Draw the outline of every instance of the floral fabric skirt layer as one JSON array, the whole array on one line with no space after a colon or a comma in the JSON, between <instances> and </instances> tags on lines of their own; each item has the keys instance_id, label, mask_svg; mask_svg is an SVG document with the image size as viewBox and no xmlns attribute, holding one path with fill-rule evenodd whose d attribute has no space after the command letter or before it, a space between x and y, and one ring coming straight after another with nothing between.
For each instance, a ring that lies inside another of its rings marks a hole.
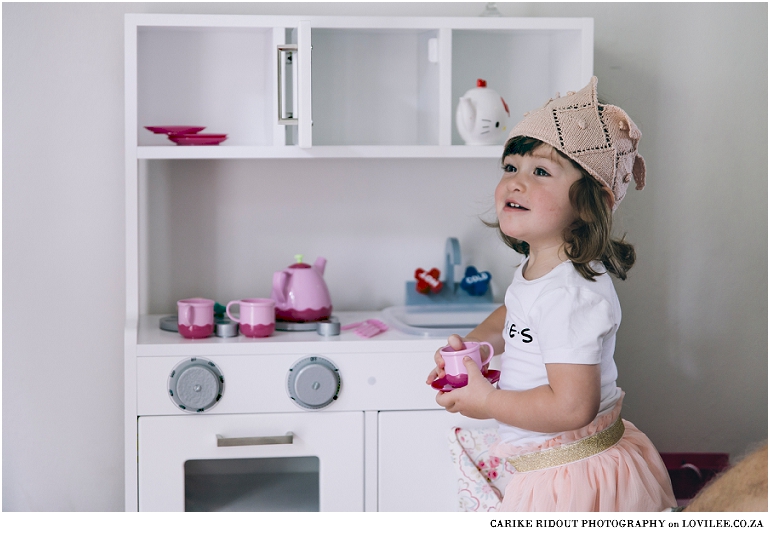
<instances>
[{"instance_id":1,"label":"floral fabric skirt layer","mask_svg":"<svg viewBox=\"0 0 770 535\"><path fill-rule=\"evenodd\" d=\"M573 462L549 468L522 472L514 471L505 489L501 510L513 512L612 512L659 512L676 505L668 472L658 452L647 436L624 419L625 431L619 442L598 454ZM613 425L620 416L622 397L612 411L597 418L586 427L560 435L542 444L526 447L516 447L498 442L490 447L490 454L504 460L573 443L594 435Z\"/></svg>"}]
</instances>

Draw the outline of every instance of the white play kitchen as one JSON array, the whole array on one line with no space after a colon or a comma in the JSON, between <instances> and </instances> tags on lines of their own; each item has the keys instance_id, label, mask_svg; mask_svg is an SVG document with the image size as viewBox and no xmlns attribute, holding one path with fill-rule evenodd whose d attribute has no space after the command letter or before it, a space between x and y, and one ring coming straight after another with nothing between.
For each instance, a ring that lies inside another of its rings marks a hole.
<instances>
[{"instance_id":1,"label":"white play kitchen","mask_svg":"<svg viewBox=\"0 0 770 535\"><path fill-rule=\"evenodd\" d=\"M486 145L484 139L556 94L584 86L593 73L593 19L357 17L135 14L125 17L126 228L125 427L126 510L152 511L457 511L457 478L447 450L450 428L491 425L444 412L435 402L436 391L424 383L436 352L450 331L462 334L494 308L490 295L459 285L462 274L452 272L460 248L447 241L447 267L439 279L420 272L405 291L420 289L423 302L406 298L381 311L344 311L334 307L335 293L330 294L331 311L321 316L286 316L255 338L227 331L226 320L197 339L174 332L178 300L206 297L193 282L181 287L175 266L197 261L218 244L209 236L199 249L179 243L161 223L190 216L165 205L156 184L184 179L183 171L199 163L213 172L207 180L228 181L234 160L247 160L254 166L270 161L379 158L379 165L405 158L500 158L503 135ZM317 283L319 258L297 259L290 275ZM477 77L480 62L508 65L493 89ZM246 286L239 288L241 315L261 297ZM199 283L218 279L218 262L210 261ZM288 275L283 275L276 301L289 302ZM399 82L377 92L382 69ZM368 129L351 119L359 109L367 109ZM474 272L470 282L484 282L485 273ZM472 298L441 298L464 292ZM170 329L163 322L176 313ZM207 200L216 210L217 198Z\"/></svg>"}]
</instances>

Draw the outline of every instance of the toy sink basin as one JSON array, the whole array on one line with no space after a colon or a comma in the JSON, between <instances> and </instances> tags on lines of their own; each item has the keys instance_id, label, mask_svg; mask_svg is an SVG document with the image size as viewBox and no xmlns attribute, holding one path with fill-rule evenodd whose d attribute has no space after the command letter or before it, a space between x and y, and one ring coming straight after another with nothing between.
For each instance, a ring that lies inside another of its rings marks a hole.
<instances>
[{"instance_id":1,"label":"toy sink basin","mask_svg":"<svg viewBox=\"0 0 770 535\"><path fill-rule=\"evenodd\" d=\"M392 327L404 333L415 335L444 337L454 334L465 336L491 313L502 305L498 303L480 303L476 304L422 305L409 305L393 306L382 310L384 320Z\"/></svg>"}]
</instances>

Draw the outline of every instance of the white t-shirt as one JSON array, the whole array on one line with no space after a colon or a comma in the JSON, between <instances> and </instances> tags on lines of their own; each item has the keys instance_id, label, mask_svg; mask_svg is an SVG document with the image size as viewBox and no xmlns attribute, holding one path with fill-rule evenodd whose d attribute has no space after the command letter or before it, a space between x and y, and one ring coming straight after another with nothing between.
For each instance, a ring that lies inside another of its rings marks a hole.
<instances>
[{"instance_id":1,"label":"white t-shirt","mask_svg":"<svg viewBox=\"0 0 770 535\"><path fill-rule=\"evenodd\" d=\"M530 281L522 277L526 262L519 266L505 295L506 321L503 332L505 351L501 358L501 377L498 385L500 389L517 391L528 390L548 383L545 363L599 364L601 368L601 391L600 414L612 408L621 395L620 389L616 387L617 370L613 357L617 332L621 319L621 308L611 279L601 262L592 263L592 268L602 274L595 277L595 281L589 281L579 274L568 260L540 278ZM559 435L535 432L499 423L500 438L505 442L516 445L540 443Z\"/></svg>"}]
</instances>

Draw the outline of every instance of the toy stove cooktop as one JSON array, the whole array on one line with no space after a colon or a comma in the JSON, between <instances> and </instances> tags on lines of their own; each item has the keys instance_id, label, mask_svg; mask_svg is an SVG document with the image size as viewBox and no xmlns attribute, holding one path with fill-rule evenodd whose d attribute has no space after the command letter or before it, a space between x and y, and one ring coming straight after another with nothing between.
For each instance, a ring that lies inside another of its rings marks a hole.
<instances>
[{"instance_id":1,"label":"toy stove cooktop","mask_svg":"<svg viewBox=\"0 0 770 535\"><path fill-rule=\"evenodd\" d=\"M391 328L370 338L357 335L354 329L344 330L338 335L322 335L315 331L278 331L266 338L248 338L241 335L229 338L210 337L198 340L185 339L177 333L161 330L158 325L163 315L148 315L140 318L137 349L137 415L168 415L179 414L373 410L436 409L435 392L425 381L434 364L433 354L445 342L445 338L408 335ZM343 312L335 314L342 326L371 320L384 321L378 312Z\"/></svg>"}]
</instances>

